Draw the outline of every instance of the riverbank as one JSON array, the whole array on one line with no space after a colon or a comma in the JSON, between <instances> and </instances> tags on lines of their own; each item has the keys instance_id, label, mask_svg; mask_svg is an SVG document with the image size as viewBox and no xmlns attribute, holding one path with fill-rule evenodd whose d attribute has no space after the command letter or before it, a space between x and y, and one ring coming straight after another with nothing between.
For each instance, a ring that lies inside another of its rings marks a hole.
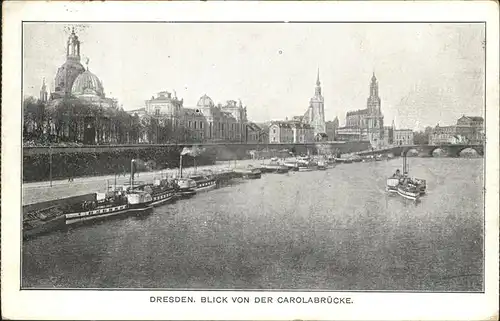
<instances>
[{"instance_id":1,"label":"riverbank","mask_svg":"<svg viewBox=\"0 0 500 321\"><path fill-rule=\"evenodd\" d=\"M23 183L23 206L25 205L84 194L94 192L105 191L108 185L117 184L123 184L130 181L130 173L123 175L124 174L99 176L93 176L76 178L72 181L64 180L60 180L37 182ZM188 176L192 174L196 171L209 170L216 171L232 169L236 167L252 165L257 166L261 164L263 160L241 160L236 162L234 161L218 162L213 165L200 166L196 168L190 167L183 170L183 175ZM178 175L178 169L167 169L162 170L136 173L135 181L145 181L152 182L154 178Z\"/></svg>"}]
</instances>

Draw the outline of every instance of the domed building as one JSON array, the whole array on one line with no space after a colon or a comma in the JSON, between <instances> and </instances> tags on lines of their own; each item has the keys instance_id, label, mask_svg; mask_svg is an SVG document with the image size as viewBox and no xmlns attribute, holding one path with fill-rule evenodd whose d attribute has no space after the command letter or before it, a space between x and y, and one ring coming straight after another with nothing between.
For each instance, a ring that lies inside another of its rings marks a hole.
<instances>
[{"instance_id":1,"label":"domed building","mask_svg":"<svg viewBox=\"0 0 500 321\"><path fill-rule=\"evenodd\" d=\"M187 108L183 106L183 99L179 100L176 96L166 91L162 91L145 102L146 108L129 112L142 118L147 117L152 117L157 119L158 123L169 124L173 129L184 128L189 134L189 139L200 142L207 141L229 141L240 142L247 141L247 134L248 128L254 128L248 125L246 107L243 107L241 100L238 104L235 100L228 100L224 105L215 103L207 94L202 95L194 108Z\"/></svg>"},{"instance_id":2,"label":"domed building","mask_svg":"<svg viewBox=\"0 0 500 321\"><path fill-rule=\"evenodd\" d=\"M84 67L80 62L80 42L73 28L72 31L68 39L66 47L66 60L62 66L58 68L55 79L55 89L51 96L54 99L61 98L70 94L73 83L78 76L85 71Z\"/></svg>"},{"instance_id":3,"label":"domed building","mask_svg":"<svg viewBox=\"0 0 500 321\"><path fill-rule=\"evenodd\" d=\"M58 68L54 81L55 87L53 92L48 96L44 81L40 93L40 100L46 104L46 108L54 114L59 116L51 118L46 126L46 133L57 140L64 141L78 142L91 145L96 144L126 142L131 138L122 125L124 117L131 118L118 107L117 99L106 98L102 82L96 75L89 71L87 58L87 69L81 63L80 48L80 42L73 28L68 39L66 49L66 60L62 66Z\"/></svg>"}]
</instances>

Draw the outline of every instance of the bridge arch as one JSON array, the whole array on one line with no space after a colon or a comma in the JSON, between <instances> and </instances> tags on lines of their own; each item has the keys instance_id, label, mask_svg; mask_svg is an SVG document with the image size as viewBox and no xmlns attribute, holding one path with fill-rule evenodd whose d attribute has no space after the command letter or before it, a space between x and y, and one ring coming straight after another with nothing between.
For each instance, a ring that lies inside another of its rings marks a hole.
<instances>
[{"instance_id":1,"label":"bridge arch","mask_svg":"<svg viewBox=\"0 0 500 321\"><path fill-rule=\"evenodd\" d=\"M411 157L418 156L419 154L419 150L417 148L413 148L413 147L411 148L406 151L406 155L409 157Z\"/></svg>"},{"instance_id":2,"label":"bridge arch","mask_svg":"<svg viewBox=\"0 0 500 321\"><path fill-rule=\"evenodd\" d=\"M460 155L461 157L462 152L467 150L471 150L475 151L476 154L480 156L483 156L484 152L483 146L461 146L453 150L453 156L459 157Z\"/></svg>"},{"instance_id":3,"label":"bridge arch","mask_svg":"<svg viewBox=\"0 0 500 321\"><path fill-rule=\"evenodd\" d=\"M433 157L440 156L447 156L448 152L448 151L446 147L436 146L435 147L429 150L429 156Z\"/></svg>"}]
</instances>

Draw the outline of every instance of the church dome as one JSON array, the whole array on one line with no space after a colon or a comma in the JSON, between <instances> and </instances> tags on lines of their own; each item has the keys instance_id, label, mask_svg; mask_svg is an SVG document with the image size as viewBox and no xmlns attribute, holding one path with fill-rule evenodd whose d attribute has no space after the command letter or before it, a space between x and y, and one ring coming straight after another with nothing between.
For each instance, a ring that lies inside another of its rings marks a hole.
<instances>
[{"instance_id":1,"label":"church dome","mask_svg":"<svg viewBox=\"0 0 500 321\"><path fill-rule=\"evenodd\" d=\"M83 95L96 95L100 97L104 97L104 89L102 84L98 77L89 71L87 70L80 74L75 80L72 87L71 93L76 96Z\"/></svg>"},{"instance_id":2,"label":"church dome","mask_svg":"<svg viewBox=\"0 0 500 321\"><path fill-rule=\"evenodd\" d=\"M205 94L199 100L197 104L197 107L213 107L214 105L214 104L211 98Z\"/></svg>"},{"instance_id":3,"label":"church dome","mask_svg":"<svg viewBox=\"0 0 500 321\"><path fill-rule=\"evenodd\" d=\"M55 90L56 92L65 90L66 86L68 86L68 92L77 76L84 72L85 70L84 66L80 63L78 61L68 60L58 69L55 79Z\"/></svg>"}]
</instances>

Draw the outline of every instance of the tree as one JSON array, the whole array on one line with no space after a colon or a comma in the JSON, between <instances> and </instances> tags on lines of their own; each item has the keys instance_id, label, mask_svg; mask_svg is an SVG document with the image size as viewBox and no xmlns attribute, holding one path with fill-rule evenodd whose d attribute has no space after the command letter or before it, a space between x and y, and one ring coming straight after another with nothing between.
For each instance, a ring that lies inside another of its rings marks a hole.
<instances>
[{"instance_id":1,"label":"tree","mask_svg":"<svg viewBox=\"0 0 500 321\"><path fill-rule=\"evenodd\" d=\"M419 131L414 133L414 144L419 145L428 145L429 143L429 134L423 131Z\"/></svg>"},{"instance_id":2,"label":"tree","mask_svg":"<svg viewBox=\"0 0 500 321\"><path fill-rule=\"evenodd\" d=\"M24 99L23 104L23 138L30 140L36 140L40 138L43 134L43 126L45 118L45 104L41 101L35 97L29 96Z\"/></svg>"}]
</instances>

